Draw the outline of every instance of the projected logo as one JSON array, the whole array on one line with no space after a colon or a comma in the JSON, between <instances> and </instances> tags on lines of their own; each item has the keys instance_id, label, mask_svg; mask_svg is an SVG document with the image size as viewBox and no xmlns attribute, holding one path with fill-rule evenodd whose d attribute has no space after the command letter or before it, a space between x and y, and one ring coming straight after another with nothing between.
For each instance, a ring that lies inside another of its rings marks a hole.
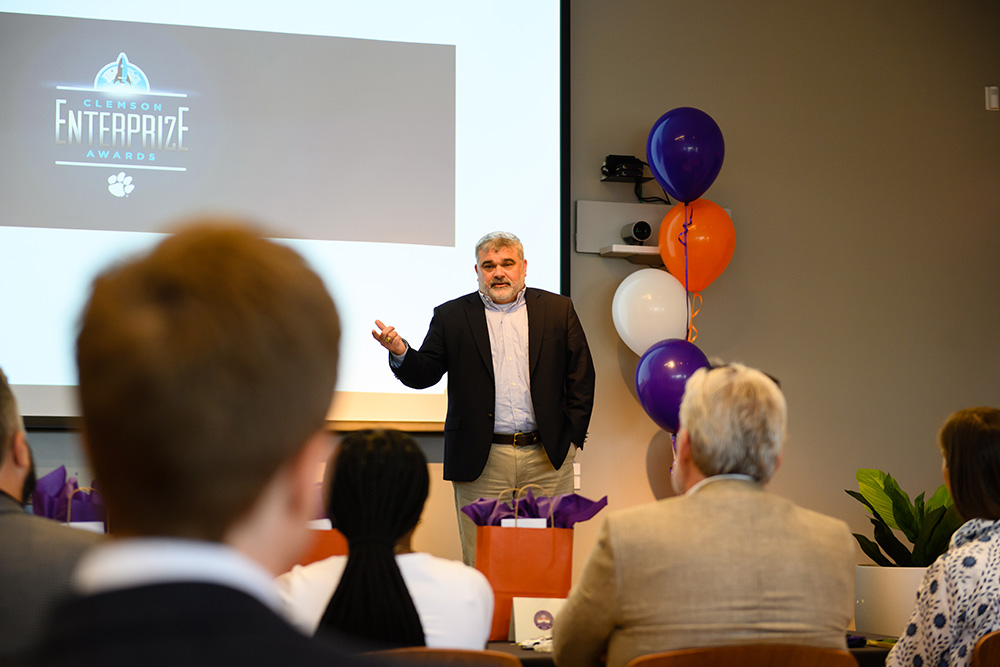
<instances>
[{"instance_id":1,"label":"projected logo","mask_svg":"<svg viewBox=\"0 0 1000 667\"><path fill-rule=\"evenodd\" d=\"M108 192L117 197L126 197L134 190L133 177L120 170L152 170L168 172L187 172L189 156L189 126L190 110L185 93L154 90L145 72L123 51L116 58L100 67L91 86L58 85L54 102L54 137L57 165L76 168L109 167L119 171L108 179Z\"/></svg>"},{"instance_id":2,"label":"projected logo","mask_svg":"<svg viewBox=\"0 0 1000 667\"><path fill-rule=\"evenodd\" d=\"M144 72L137 66L129 62L125 53L121 52L116 60L102 68L94 79L94 90L117 90L126 89L137 92L150 92L149 82Z\"/></svg>"},{"instance_id":3,"label":"projected logo","mask_svg":"<svg viewBox=\"0 0 1000 667\"><path fill-rule=\"evenodd\" d=\"M135 188L133 181L133 177L124 172L120 172L116 175L114 174L108 177L108 191L114 196L119 198L128 197Z\"/></svg>"}]
</instances>

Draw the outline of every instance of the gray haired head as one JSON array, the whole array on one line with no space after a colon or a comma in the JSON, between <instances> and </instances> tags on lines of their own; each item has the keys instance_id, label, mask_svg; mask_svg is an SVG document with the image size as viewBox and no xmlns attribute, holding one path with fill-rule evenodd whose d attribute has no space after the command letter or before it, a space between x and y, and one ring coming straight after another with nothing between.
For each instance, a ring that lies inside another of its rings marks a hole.
<instances>
[{"instance_id":1,"label":"gray haired head","mask_svg":"<svg viewBox=\"0 0 1000 667\"><path fill-rule=\"evenodd\" d=\"M515 235L511 233L502 231L494 231L485 235L476 243L475 252L476 262L478 263L480 255L483 251L490 250L499 250L500 248L511 247L516 248L519 260L524 260L523 250L523 246L519 238Z\"/></svg>"},{"instance_id":2,"label":"gray haired head","mask_svg":"<svg viewBox=\"0 0 1000 667\"><path fill-rule=\"evenodd\" d=\"M775 381L761 371L738 364L732 364L717 368L702 368L695 372L687 382L679 413L680 428L689 430L692 458L700 471L707 476L726 474L747 474L762 483L768 482L776 469L786 435L787 409L785 398Z\"/></svg>"}]
</instances>

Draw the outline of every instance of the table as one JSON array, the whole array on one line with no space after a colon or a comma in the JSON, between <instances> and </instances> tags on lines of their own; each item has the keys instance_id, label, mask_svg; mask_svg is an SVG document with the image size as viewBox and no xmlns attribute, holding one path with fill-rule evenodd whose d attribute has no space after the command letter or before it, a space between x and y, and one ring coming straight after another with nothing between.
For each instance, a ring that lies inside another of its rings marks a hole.
<instances>
[{"instance_id":1,"label":"table","mask_svg":"<svg viewBox=\"0 0 1000 667\"><path fill-rule=\"evenodd\" d=\"M545 653L521 649L516 643L495 641L497 642L488 642L487 649L499 651L513 655L519 659L524 665L534 667L554 667L553 653ZM889 648L866 646L865 647L848 649L858 662L859 667L884 667Z\"/></svg>"}]
</instances>

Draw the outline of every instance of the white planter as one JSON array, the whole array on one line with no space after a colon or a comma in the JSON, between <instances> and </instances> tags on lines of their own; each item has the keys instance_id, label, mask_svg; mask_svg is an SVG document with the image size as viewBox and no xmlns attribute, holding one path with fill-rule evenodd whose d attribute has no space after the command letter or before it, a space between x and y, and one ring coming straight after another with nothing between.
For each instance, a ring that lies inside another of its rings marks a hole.
<instances>
[{"instance_id":1,"label":"white planter","mask_svg":"<svg viewBox=\"0 0 1000 667\"><path fill-rule=\"evenodd\" d=\"M897 637L901 635L905 629L915 605L917 591L922 581L926 568L920 567L883 567L871 565L857 565L855 577L855 626L858 631Z\"/></svg>"}]
</instances>

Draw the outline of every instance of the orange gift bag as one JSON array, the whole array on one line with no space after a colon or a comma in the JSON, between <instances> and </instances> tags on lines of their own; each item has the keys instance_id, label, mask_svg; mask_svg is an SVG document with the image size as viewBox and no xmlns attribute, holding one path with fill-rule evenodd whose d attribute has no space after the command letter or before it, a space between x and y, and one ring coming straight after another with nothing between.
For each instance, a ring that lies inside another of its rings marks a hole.
<instances>
[{"instance_id":1,"label":"orange gift bag","mask_svg":"<svg viewBox=\"0 0 1000 667\"><path fill-rule=\"evenodd\" d=\"M508 640L513 597L566 598L571 588L572 569L573 530L569 528L524 528L489 526L477 526L477 534L475 567L485 575L491 584L495 595L494 613L490 641Z\"/></svg>"}]
</instances>

